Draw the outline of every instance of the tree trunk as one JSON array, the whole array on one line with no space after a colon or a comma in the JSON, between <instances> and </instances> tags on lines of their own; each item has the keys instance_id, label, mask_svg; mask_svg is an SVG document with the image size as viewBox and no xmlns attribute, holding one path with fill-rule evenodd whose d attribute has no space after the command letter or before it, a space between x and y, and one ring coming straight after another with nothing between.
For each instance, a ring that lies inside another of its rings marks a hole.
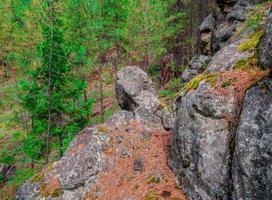
<instances>
[{"instance_id":1,"label":"tree trunk","mask_svg":"<svg viewBox=\"0 0 272 200\"><path fill-rule=\"evenodd\" d=\"M48 73L48 124L46 142L46 159L45 163L47 164L49 161L50 150L51 134L51 128L52 118L51 114L52 104L52 85L51 74L53 50L53 41L54 33L53 29L54 11L54 0L53 0L49 2L50 22L50 47L49 54Z\"/></svg>"}]
</instances>

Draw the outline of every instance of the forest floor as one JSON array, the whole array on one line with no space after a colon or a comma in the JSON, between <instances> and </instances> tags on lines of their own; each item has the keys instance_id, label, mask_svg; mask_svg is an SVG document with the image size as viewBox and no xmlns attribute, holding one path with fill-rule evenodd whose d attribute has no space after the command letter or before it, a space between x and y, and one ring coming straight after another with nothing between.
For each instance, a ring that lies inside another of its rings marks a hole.
<instances>
[{"instance_id":1,"label":"forest floor","mask_svg":"<svg viewBox=\"0 0 272 200\"><path fill-rule=\"evenodd\" d=\"M180 189L176 181L174 174L167 164L170 149L171 135L172 135L171 131L165 131L162 129L148 131L143 125L136 121L132 121L128 124L117 127L109 127L107 126L99 128L107 129L106 131L112 139L112 146L105 150L106 155L108 159L108 170L101 175L93 188L87 195L86 200L100 199L111 200L131 199L140 200L158 200L162 199L177 200L185 200L187 199Z\"/></svg>"}]
</instances>

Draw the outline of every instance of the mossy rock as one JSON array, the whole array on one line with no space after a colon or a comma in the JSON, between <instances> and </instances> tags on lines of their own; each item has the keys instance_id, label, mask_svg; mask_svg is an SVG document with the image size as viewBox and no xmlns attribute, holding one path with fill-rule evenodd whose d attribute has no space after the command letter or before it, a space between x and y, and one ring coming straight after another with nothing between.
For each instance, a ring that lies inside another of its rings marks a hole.
<instances>
[{"instance_id":1,"label":"mossy rock","mask_svg":"<svg viewBox=\"0 0 272 200\"><path fill-rule=\"evenodd\" d=\"M46 173L47 173L53 169L53 163L48 164L42 171L41 171L34 176L31 180L32 183L40 182Z\"/></svg>"},{"instance_id":2,"label":"mossy rock","mask_svg":"<svg viewBox=\"0 0 272 200\"><path fill-rule=\"evenodd\" d=\"M239 51L244 52L244 51L253 50L257 47L260 42L262 35L263 37L264 32L261 30L260 30L256 32L249 37L249 39L248 39L244 42L238 47Z\"/></svg>"},{"instance_id":3,"label":"mossy rock","mask_svg":"<svg viewBox=\"0 0 272 200\"><path fill-rule=\"evenodd\" d=\"M256 67L258 67L259 63L258 59L256 54L254 54L254 55L244 59L240 60L236 62L233 68L235 70L241 70L248 69Z\"/></svg>"},{"instance_id":4,"label":"mossy rock","mask_svg":"<svg viewBox=\"0 0 272 200\"><path fill-rule=\"evenodd\" d=\"M185 84L185 85L182 90L182 92L183 90L186 94L189 90L196 89L198 88L201 81L204 81L208 83L212 86L214 86L216 84L217 80L218 74L214 73L208 73L210 74L203 73L201 74L200 74L193 78L192 80Z\"/></svg>"},{"instance_id":5,"label":"mossy rock","mask_svg":"<svg viewBox=\"0 0 272 200\"><path fill-rule=\"evenodd\" d=\"M145 199L146 200L159 200L160 196L156 190L151 190L146 194Z\"/></svg>"},{"instance_id":6,"label":"mossy rock","mask_svg":"<svg viewBox=\"0 0 272 200\"><path fill-rule=\"evenodd\" d=\"M104 125L99 125L97 129L98 133L103 134L103 133L107 133L108 132L108 128Z\"/></svg>"}]
</instances>

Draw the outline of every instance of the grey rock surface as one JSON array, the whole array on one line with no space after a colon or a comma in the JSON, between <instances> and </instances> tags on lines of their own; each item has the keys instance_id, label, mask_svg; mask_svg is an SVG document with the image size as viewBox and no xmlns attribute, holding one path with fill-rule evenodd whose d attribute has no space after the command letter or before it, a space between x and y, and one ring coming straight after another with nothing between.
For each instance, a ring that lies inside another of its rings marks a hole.
<instances>
[{"instance_id":1,"label":"grey rock surface","mask_svg":"<svg viewBox=\"0 0 272 200\"><path fill-rule=\"evenodd\" d=\"M83 199L85 194L95 182L100 172L106 169L107 165L103 150L103 147L109 140L98 133L95 127L87 128L80 132L77 136L72 142L70 146L63 157L57 162L54 165L50 170L45 172L40 176L39 180L35 180L35 177L22 185L19 189L16 195L16 199L20 200L24 200L41 199L46 197L46 199L50 199L51 195L49 194L43 194L42 189L43 186L49 183L52 178L56 178L59 185L62 191L53 199L64 199L66 200Z\"/></svg>"},{"instance_id":2,"label":"grey rock surface","mask_svg":"<svg viewBox=\"0 0 272 200\"><path fill-rule=\"evenodd\" d=\"M234 125L231 119L235 118L237 114L237 104L235 96L218 96L211 93L209 84L202 82L197 90L190 91L179 100L178 107L171 150L172 152L172 159L170 159L170 164L179 180L183 189L187 194L190 199L201 199L205 200L214 199L228 199L230 196L231 177L230 173L231 169L231 157L232 153L230 147L234 139L234 132L231 130Z\"/></svg>"},{"instance_id":3,"label":"grey rock surface","mask_svg":"<svg viewBox=\"0 0 272 200\"><path fill-rule=\"evenodd\" d=\"M246 59L254 55L252 54L254 53L246 51L244 52L239 51L239 45L245 40L241 40L232 43L224 47L217 52L212 58L208 66L205 71L208 72L218 72L226 70L230 70L233 69L233 68L238 61Z\"/></svg>"},{"instance_id":4,"label":"grey rock surface","mask_svg":"<svg viewBox=\"0 0 272 200\"><path fill-rule=\"evenodd\" d=\"M270 200L272 196L272 118L272 78L261 82L247 92L244 100L242 112L240 118L240 122L236 134L235 149L232 174L233 174L234 186L234 199L237 200L241 199L250 200Z\"/></svg>"},{"instance_id":5,"label":"grey rock surface","mask_svg":"<svg viewBox=\"0 0 272 200\"><path fill-rule=\"evenodd\" d=\"M182 74L182 78L185 82L189 81L197 75L204 71L208 64L210 60L210 57L205 55L200 55L195 57L190 61L189 65L186 68Z\"/></svg>"},{"instance_id":6,"label":"grey rock surface","mask_svg":"<svg viewBox=\"0 0 272 200\"><path fill-rule=\"evenodd\" d=\"M117 99L119 104L121 108L125 110L132 111L140 105L135 101L135 97L137 97L143 91L147 91L153 94L154 96L155 92L155 91L152 80L148 77L147 73L146 73L138 67L134 66L129 66L131 67L126 67L121 69L118 73L117 76L116 89Z\"/></svg>"},{"instance_id":7,"label":"grey rock surface","mask_svg":"<svg viewBox=\"0 0 272 200\"><path fill-rule=\"evenodd\" d=\"M270 67L268 68L272 69L272 11L270 11L270 15L268 19L265 33L263 37L259 46L259 50L260 64L264 67Z\"/></svg>"}]
</instances>

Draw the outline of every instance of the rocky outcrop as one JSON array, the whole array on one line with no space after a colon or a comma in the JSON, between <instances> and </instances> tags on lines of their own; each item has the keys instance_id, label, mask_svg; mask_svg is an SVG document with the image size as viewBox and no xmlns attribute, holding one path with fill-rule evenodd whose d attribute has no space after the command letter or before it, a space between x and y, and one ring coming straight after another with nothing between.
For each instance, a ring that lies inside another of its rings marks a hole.
<instances>
[{"instance_id":1,"label":"rocky outcrop","mask_svg":"<svg viewBox=\"0 0 272 200\"><path fill-rule=\"evenodd\" d=\"M171 113L165 106L161 107L161 103L155 94L155 90L154 85L152 81L145 72L136 66L130 66L122 69L118 72L116 85L116 89L117 99L120 106L123 109L133 113L135 119L141 121L148 126L152 127L156 127L162 123L167 130L172 128L173 122L173 117Z\"/></svg>"},{"instance_id":2,"label":"rocky outcrop","mask_svg":"<svg viewBox=\"0 0 272 200\"><path fill-rule=\"evenodd\" d=\"M232 43L224 47L217 52L212 58L205 71L206 72L216 72L228 70L232 70L236 63L241 60L245 60L253 56L255 54L254 53L247 51L241 51L240 52L239 47L245 40L244 39Z\"/></svg>"},{"instance_id":3,"label":"rocky outcrop","mask_svg":"<svg viewBox=\"0 0 272 200\"><path fill-rule=\"evenodd\" d=\"M182 79L187 82L175 101L176 118L169 162L179 181L183 190L187 193L189 199L196 200L252 200L271 199L272 193L272 152L270 145L272 141L272 80L266 68L271 68L271 40L272 36L271 27L271 16L266 15L272 4L266 4L254 9L262 17L254 29L248 27L248 23L242 23L246 20L247 14L255 4L263 1L230 0L218 1L221 11L213 21L209 15L199 29L207 35L206 39L211 39L211 43L202 40L202 44L207 45L215 55L210 54L202 47L202 55L211 57L209 63L197 66L197 71L192 66L196 59L193 59L183 74ZM267 18L267 26L263 26ZM239 25L241 27L237 33L237 29Z\"/></svg>"},{"instance_id":4,"label":"rocky outcrop","mask_svg":"<svg viewBox=\"0 0 272 200\"><path fill-rule=\"evenodd\" d=\"M69 148L61 159L61 160L46 167L34 177L30 180L29 180L21 186L16 195L16 199L20 200L51 199L49 198L71 200L81 200L89 189L95 182L101 172L106 169L106 159L103 150L109 143L109 137L98 130L96 126L91 128L87 128L80 132L71 144Z\"/></svg>"},{"instance_id":5,"label":"rocky outcrop","mask_svg":"<svg viewBox=\"0 0 272 200\"><path fill-rule=\"evenodd\" d=\"M170 163L181 183L183 189L191 199L228 199L231 192L230 187L230 183L231 157L232 153L230 147L232 144L234 135L233 128L235 125L233 121L237 114L237 99L233 96L220 96L213 94L209 84L202 82L197 90L188 92L177 104L178 109L174 132L172 147L172 159Z\"/></svg>"},{"instance_id":6,"label":"rocky outcrop","mask_svg":"<svg viewBox=\"0 0 272 200\"><path fill-rule=\"evenodd\" d=\"M232 168L234 190L233 199L237 200L241 199L256 200L269 200L272 196L272 149L271 145L272 141L272 78L261 82L257 85L249 90L248 91L245 97L243 105L243 110L241 114L238 128L236 134L235 149L233 165L233 170Z\"/></svg>"},{"instance_id":7,"label":"rocky outcrop","mask_svg":"<svg viewBox=\"0 0 272 200\"><path fill-rule=\"evenodd\" d=\"M250 52L239 52L237 47L244 41L243 38L247 37L248 33L239 38L232 38L235 34L238 27L246 20L246 16L249 11L253 9L256 3L260 3L265 1L233 0L216 0L220 8L220 12L216 14L212 14L205 18L199 28L200 32L200 45L201 55L197 56L191 61L182 74L182 78L184 82L191 80L192 78L206 70L210 72L215 71L229 70L235 64L237 60L243 59L249 56ZM210 66L208 65L209 59L202 59L207 57L207 55L210 59L213 55ZM225 64L220 60L222 59L229 64L223 67L221 66Z\"/></svg>"},{"instance_id":8,"label":"rocky outcrop","mask_svg":"<svg viewBox=\"0 0 272 200\"><path fill-rule=\"evenodd\" d=\"M270 67L268 68L272 69L272 37L271 39L272 33L272 10L271 10L269 15L270 15L267 21L267 27L265 33L259 46L259 50L260 62L261 66L266 67Z\"/></svg>"},{"instance_id":9,"label":"rocky outcrop","mask_svg":"<svg viewBox=\"0 0 272 200\"><path fill-rule=\"evenodd\" d=\"M152 111L157 109L159 105L157 98L155 96L155 89L153 85L153 83L146 73L143 71L138 67L134 66L129 66L131 67L126 67L120 70L117 75L116 89L117 99L119 104L122 109L126 110L133 111L138 107L144 107L148 108ZM150 96L150 98L146 100L146 96ZM151 103L149 101L150 99Z\"/></svg>"},{"instance_id":10,"label":"rocky outcrop","mask_svg":"<svg viewBox=\"0 0 272 200\"><path fill-rule=\"evenodd\" d=\"M89 197L88 194L93 189L98 190L95 185L103 173L109 172L115 167L125 168L118 165L124 161L126 165L134 157L134 170L142 174L150 163L147 156L152 156L143 154L139 158L134 156L140 155L140 149L144 152L148 152L153 144L153 149L152 160L155 155L158 156L157 151L165 154L163 158L158 157L158 160L166 159L165 146L167 141L169 140L170 132L164 132L163 124L166 128L171 129L173 121L171 113L161 104L156 96L152 81L147 74L137 67L126 67L118 72L118 78L116 86L117 97L120 105L123 110L115 114L103 124L86 128L78 134L72 142L62 158L58 161L46 167L34 177L29 180L20 187L16 195L16 199L21 200L37 200L41 199L70 200L74 200L93 199L94 196L102 196L101 191L92 193L93 196ZM174 176L167 167L165 162L159 161L164 165L159 168L174 182ZM107 157L108 150L117 152L111 157ZM163 133L156 136L151 134L154 130ZM152 137L158 142L156 143L147 140ZM105 191L113 189L105 187L104 195L107 195ZM161 143L160 140L166 138L166 135L168 139ZM117 178L122 181L122 174ZM136 181L147 182L138 178ZM177 194L182 195L181 191L176 191ZM163 184L169 184L165 180ZM156 150L157 145L161 148ZM147 174L152 172L146 171ZM116 173L117 177L120 174Z\"/></svg>"},{"instance_id":11,"label":"rocky outcrop","mask_svg":"<svg viewBox=\"0 0 272 200\"><path fill-rule=\"evenodd\" d=\"M186 68L182 74L182 79L185 81L189 81L194 77L205 70L210 60L210 56L203 55L199 55L199 56L194 57L190 62L188 66Z\"/></svg>"}]
</instances>

